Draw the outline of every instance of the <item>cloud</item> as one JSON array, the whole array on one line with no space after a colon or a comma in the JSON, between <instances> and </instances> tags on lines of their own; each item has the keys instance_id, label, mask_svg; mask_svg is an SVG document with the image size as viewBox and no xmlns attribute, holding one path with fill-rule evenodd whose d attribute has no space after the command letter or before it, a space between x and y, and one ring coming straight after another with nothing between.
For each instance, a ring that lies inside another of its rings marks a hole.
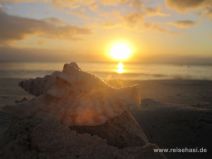
<instances>
[{"instance_id":1,"label":"cloud","mask_svg":"<svg viewBox=\"0 0 212 159\"><path fill-rule=\"evenodd\" d=\"M6 4L13 3L17 3L28 2L26 3L36 2L36 0L1 0L0 3L1 4ZM46 2L49 0L37 0L37 2Z\"/></svg>"},{"instance_id":2,"label":"cloud","mask_svg":"<svg viewBox=\"0 0 212 159\"><path fill-rule=\"evenodd\" d=\"M205 14L212 18L212 6L210 9L210 7L206 10Z\"/></svg>"},{"instance_id":3,"label":"cloud","mask_svg":"<svg viewBox=\"0 0 212 159\"><path fill-rule=\"evenodd\" d=\"M212 0L166 0L166 2L169 7L174 9L179 12L183 12L187 11L196 10L200 11L202 15L206 15L211 17L212 7Z\"/></svg>"},{"instance_id":4,"label":"cloud","mask_svg":"<svg viewBox=\"0 0 212 159\"><path fill-rule=\"evenodd\" d=\"M96 4L96 1L94 0L88 0L84 1L78 0L52 0L51 2L54 6L58 7L67 8L74 8L85 7L92 6Z\"/></svg>"},{"instance_id":5,"label":"cloud","mask_svg":"<svg viewBox=\"0 0 212 159\"><path fill-rule=\"evenodd\" d=\"M61 54L57 54L56 52L63 52L60 50L61 51L55 50L47 50L37 49L33 48L33 49L20 48L5 46L0 46L0 62L8 62L14 61L18 62L29 61L51 61L52 60L56 61L62 58ZM64 60L63 58L62 60Z\"/></svg>"},{"instance_id":6,"label":"cloud","mask_svg":"<svg viewBox=\"0 0 212 159\"><path fill-rule=\"evenodd\" d=\"M195 21L189 20L180 20L170 23L172 25L176 27L176 28L180 28L184 29L185 28L189 28L195 25L197 23Z\"/></svg>"},{"instance_id":7,"label":"cloud","mask_svg":"<svg viewBox=\"0 0 212 159\"><path fill-rule=\"evenodd\" d=\"M149 29L161 32L173 33L172 32L168 30L164 27L163 28L160 24L151 22L144 22L143 26L148 29Z\"/></svg>"},{"instance_id":8,"label":"cloud","mask_svg":"<svg viewBox=\"0 0 212 159\"><path fill-rule=\"evenodd\" d=\"M168 16L168 14L164 12L158 7L152 8L154 7L146 7L144 10L145 15L148 16Z\"/></svg>"},{"instance_id":9,"label":"cloud","mask_svg":"<svg viewBox=\"0 0 212 159\"><path fill-rule=\"evenodd\" d=\"M134 8L134 10L129 13L128 13L125 15L123 17L127 24L132 28L132 26L136 26L139 27L139 31L142 27L142 29L147 29L162 32L171 32L165 28L162 24L153 21L149 21L145 20L149 17L156 16L168 16L168 14L164 13L161 9L160 7L147 7L143 5L142 5L138 8Z\"/></svg>"},{"instance_id":10,"label":"cloud","mask_svg":"<svg viewBox=\"0 0 212 159\"><path fill-rule=\"evenodd\" d=\"M78 16L78 18L89 26L95 25L99 27L103 25L107 28L120 28L126 27L133 28L137 27L149 29L163 32L168 31L170 27L167 25L171 24L178 28L188 28L194 25L193 23L183 21L179 21L168 23L159 23L149 18L153 16L158 16L162 17L167 16L171 16L167 12L162 5L157 6L151 5L142 0L88 0L84 1L80 0L42 0L45 2L61 9L65 9L66 13L74 14L77 10L77 15L75 14L74 16ZM210 0L165 0L168 6L180 12L181 12L195 8L201 8L204 6L207 10L205 8L204 14L211 15L212 9L208 8ZM65 30L64 26L48 29L48 32L52 32L52 35L56 35L59 37L63 37L63 33L65 34L67 33L61 31L59 28L63 28ZM18 2L22 2L27 0L4 0L2 1ZM120 14L109 15L115 11ZM45 21L46 24L50 22ZM30 0L31 2L36 0ZM125 9L120 9L123 7ZM60 35L57 33L60 32ZM51 25L54 26L54 24ZM38 30L41 31L41 29ZM50 36L50 34L47 35Z\"/></svg>"},{"instance_id":11,"label":"cloud","mask_svg":"<svg viewBox=\"0 0 212 159\"><path fill-rule=\"evenodd\" d=\"M169 6L180 11L188 10L189 9L193 9L199 7L205 3L205 1L208 1L206 0L166 0L166 1L168 5Z\"/></svg>"},{"instance_id":12,"label":"cloud","mask_svg":"<svg viewBox=\"0 0 212 159\"><path fill-rule=\"evenodd\" d=\"M139 8L143 6L143 2L140 0L98 0L102 3L100 4L107 5L125 5L135 8L139 9Z\"/></svg>"},{"instance_id":13,"label":"cloud","mask_svg":"<svg viewBox=\"0 0 212 159\"><path fill-rule=\"evenodd\" d=\"M144 5L143 1L139 0L89 0L82 3L82 1L80 0L52 0L53 4L58 7L72 8L90 7L90 4L95 4L97 9L94 14L98 15L99 21L97 21L96 25L99 24L99 26L103 25L105 28L109 28L110 29L116 27L120 27L122 28L126 26L132 28L132 26L139 26L143 28L160 31L164 31L167 30L158 24L151 22L144 22L144 18L151 16L167 16L167 14L162 11L160 7L148 7ZM116 10L118 9L113 6L124 7L128 8L125 11L121 10ZM108 6L112 8L109 10L102 10L102 6ZM89 17L88 15L88 18L91 22L95 18L93 17ZM115 10L115 14L111 16L111 15ZM116 13L119 12L119 14Z\"/></svg>"},{"instance_id":14,"label":"cloud","mask_svg":"<svg viewBox=\"0 0 212 159\"><path fill-rule=\"evenodd\" d=\"M20 17L12 15L9 15L2 10L0 10L0 19L1 23L0 30L0 41L3 42L7 42L15 40L19 40L23 39L27 36L32 35L37 35L54 38L62 38L66 39L67 38L72 39L76 38L80 35L90 34L88 33L92 32L88 29L72 25L68 25L57 19L50 19L38 20Z\"/></svg>"},{"instance_id":15,"label":"cloud","mask_svg":"<svg viewBox=\"0 0 212 159\"><path fill-rule=\"evenodd\" d=\"M127 24L131 26L129 27L134 29L137 28L138 30L145 29L156 31L163 32L169 32L170 34L170 31L168 30L160 24L159 23L151 22L146 22L144 16L144 15L137 13L134 13L130 14L124 17Z\"/></svg>"},{"instance_id":16,"label":"cloud","mask_svg":"<svg viewBox=\"0 0 212 159\"><path fill-rule=\"evenodd\" d=\"M124 16L126 20L130 23L136 23L140 21L144 21L145 18L153 16L167 16L167 14L162 11L159 7L147 7L143 5L140 5L140 6L136 8L135 6L134 10L128 13Z\"/></svg>"},{"instance_id":17,"label":"cloud","mask_svg":"<svg viewBox=\"0 0 212 159\"><path fill-rule=\"evenodd\" d=\"M124 6L135 8L139 8L144 5L143 4L142 1L138 0L88 0L84 1L80 0L50 0L52 1L48 1L55 6L61 8L78 9L78 10L83 8L87 9L91 11L94 11L102 7L103 6L111 7L114 6Z\"/></svg>"},{"instance_id":18,"label":"cloud","mask_svg":"<svg viewBox=\"0 0 212 159\"><path fill-rule=\"evenodd\" d=\"M85 52L81 50L82 51L77 50L69 49L71 50L66 50L63 48L57 48L52 50L52 48L45 48L47 49L39 48L23 48L12 46L0 46L0 62L29 62L33 61L44 62L50 62L54 61L55 62L74 61L83 61L87 62L100 61L105 61L105 57L100 54L96 54L87 50Z\"/></svg>"},{"instance_id":19,"label":"cloud","mask_svg":"<svg viewBox=\"0 0 212 159\"><path fill-rule=\"evenodd\" d=\"M129 24L134 24L134 25L138 22L143 21L144 17L144 15L143 15L138 12L132 12L134 13L130 13L128 14L124 17Z\"/></svg>"}]
</instances>

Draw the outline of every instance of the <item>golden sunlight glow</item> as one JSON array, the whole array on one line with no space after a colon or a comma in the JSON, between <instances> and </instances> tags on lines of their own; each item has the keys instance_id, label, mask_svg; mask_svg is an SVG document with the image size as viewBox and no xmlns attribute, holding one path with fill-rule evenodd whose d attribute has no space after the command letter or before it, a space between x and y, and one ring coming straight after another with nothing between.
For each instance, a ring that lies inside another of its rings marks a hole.
<instances>
[{"instance_id":1,"label":"golden sunlight glow","mask_svg":"<svg viewBox=\"0 0 212 159\"><path fill-rule=\"evenodd\" d=\"M117 73L119 73L120 74L124 72L124 64L120 62L119 62L117 66L117 71L116 69Z\"/></svg>"},{"instance_id":2,"label":"golden sunlight glow","mask_svg":"<svg viewBox=\"0 0 212 159\"><path fill-rule=\"evenodd\" d=\"M117 60L121 61L124 60L128 59L132 54L132 49L128 43L122 42L118 42L120 43L114 43L109 51L110 56L114 59Z\"/></svg>"}]
</instances>

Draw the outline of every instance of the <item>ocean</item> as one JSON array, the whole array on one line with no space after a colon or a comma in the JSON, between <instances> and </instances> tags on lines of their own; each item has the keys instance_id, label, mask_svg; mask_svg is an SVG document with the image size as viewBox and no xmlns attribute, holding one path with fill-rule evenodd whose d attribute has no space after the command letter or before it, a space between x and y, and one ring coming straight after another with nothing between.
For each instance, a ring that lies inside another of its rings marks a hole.
<instances>
[{"instance_id":1,"label":"ocean","mask_svg":"<svg viewBox=\"0 0 212 159\"><path fill-rule=\"evenodd\" d=\"M116 63L108 63L80 62L78 64L82 70L92 73L103 79L108 80L112 79L133 80L149 80L172 79L184 79L205 80L212 80L212 65L182 65L160 64L128 64L122 63L121 66ZM23 79L28 78L41 77L51 73L55 71L62 70L64 63L60 62L50 62L46 63L42 62L42 63L33 62L29 63L29 62L22 63L18 62L19 63L10 63L2 62L0 65L0 78L18 78Z\"/></svg>"}]
</instances>

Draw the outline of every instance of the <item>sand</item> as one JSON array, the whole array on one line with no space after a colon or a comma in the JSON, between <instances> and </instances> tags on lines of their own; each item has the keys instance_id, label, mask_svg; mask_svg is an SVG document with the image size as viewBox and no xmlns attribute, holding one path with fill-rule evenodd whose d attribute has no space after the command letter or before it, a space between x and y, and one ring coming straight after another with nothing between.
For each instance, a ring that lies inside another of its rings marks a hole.
<instances>
[{"instance_id":1,"label":"sand","mask_svg":"<svg viewBox=\"0 0 212 159\"><path fill-rule=\"evenodd\" d=\"M140 88L142 97L140 108L132 108L133 111L137 119L147 135L150 142L158 144L160 148L176 148L174 147L182 148L186 147L190 148L201 147L207 148L209 152L205 154L190 154L170 153L164 154L170 158L211 158L210 150L212 149L211 135L212 131L212 81L179 80L154 80L150 81L122 81L120 85L125 85L138 84ZM31 96L18 87L18 82L21 80L15 79L0 79L0 109L5 105L9 105L14 104L25 97L30 100ZM116 84L113 80L113 85L117 85ZM1 118L6 118L1 115L0 114Z\"/></svg>"}]
</instances>

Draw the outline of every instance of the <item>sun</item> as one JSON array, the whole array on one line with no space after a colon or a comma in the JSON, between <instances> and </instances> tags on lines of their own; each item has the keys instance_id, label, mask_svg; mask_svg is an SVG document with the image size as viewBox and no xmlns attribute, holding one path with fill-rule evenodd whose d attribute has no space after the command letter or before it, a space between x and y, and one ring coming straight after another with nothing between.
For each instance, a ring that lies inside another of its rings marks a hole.
<instances>
[{"instance_id":1,"label":"sun","mask_svg":"<svg viewBox=\"0 0 212 159\"><path fill-rule=\"evenodd\" d=\"M110 50L109 51L110 56L114 59L120 61L122 61L128 59L132 54L132 49L128 43L124 42L119 42L115 43L112 45Z\"/></svg>"}]
</instances>

